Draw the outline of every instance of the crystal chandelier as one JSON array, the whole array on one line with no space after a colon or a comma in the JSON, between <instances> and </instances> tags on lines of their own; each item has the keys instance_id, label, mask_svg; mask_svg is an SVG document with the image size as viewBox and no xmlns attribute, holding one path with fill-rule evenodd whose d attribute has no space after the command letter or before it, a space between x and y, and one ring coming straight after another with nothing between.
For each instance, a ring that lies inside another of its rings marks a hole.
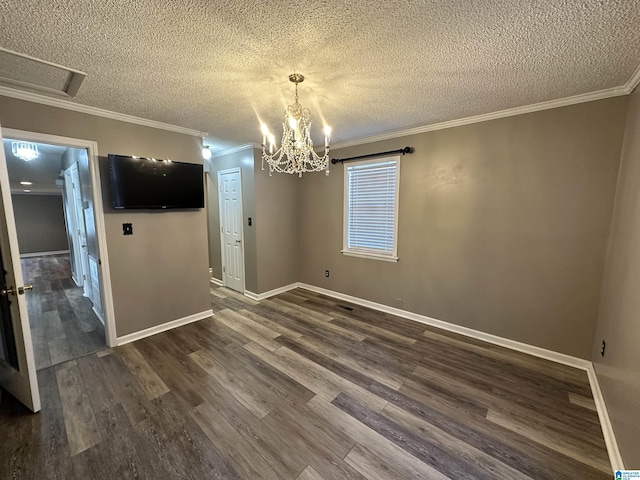
<instances>
[{"instance_id":1,"label":"crystal chandelier","mask_svg":"<svg viewBox=\"0 0 640 480\"><path fill-rule=\"evenodd\" d=\"M12 141L12 152L14 156L28 162L38 157L39 155L38 148L36 144L28 142L22 141Z\"/></svg>"},{"instance_id":2,"label":"crystal chandelier","mask_svg":"<svg viewBox=\"0 0 640 480\"><path fill-rule=\"evenodd\" d=\"M269 132L267 125L262 124L262 170L265 170L265 160L268 164L270 176L274 172L294 174L298 173L301 177L303 172L326 171L327 176L329 172L329 142L330 130L328 126L324 126L324 153L321 157L314 151L311 136L311 120L310 110L301 106L298 101L298 84L304 81L304 75L294 73L289 76L289 80L295 84L295 100L293 105L289 105L285 111L281 147L275 150L275 136ZM267 154L267 139L269 143Z\"/></svg>"}]
</instances>

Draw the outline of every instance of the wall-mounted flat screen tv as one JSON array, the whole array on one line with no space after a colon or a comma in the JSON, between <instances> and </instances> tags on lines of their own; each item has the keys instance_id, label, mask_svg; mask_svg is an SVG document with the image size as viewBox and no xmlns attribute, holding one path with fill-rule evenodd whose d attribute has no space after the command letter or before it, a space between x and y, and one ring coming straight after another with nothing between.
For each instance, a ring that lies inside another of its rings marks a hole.
<instances>
[{"instance_id":1,"label":"wall-mounted flat screen tv","mask_svg":"<svg viewBox=\"0 0 640 480\"><path fill-rule=\"evenodd\" d=\"M112 202L113 208L118 209L171 209L180 208L185 209L204 208L203 166L199 164L108 154Z\"/></svg>"}]
</instances>

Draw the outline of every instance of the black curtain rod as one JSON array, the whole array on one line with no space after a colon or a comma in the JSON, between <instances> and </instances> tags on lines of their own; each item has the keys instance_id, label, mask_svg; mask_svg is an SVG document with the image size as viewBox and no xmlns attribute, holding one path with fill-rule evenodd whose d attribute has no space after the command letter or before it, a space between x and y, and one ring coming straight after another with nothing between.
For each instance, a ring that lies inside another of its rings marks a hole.
<instances>
[{"instance_id":1,"label":"black curtain rod","mask_svg":"<svg viewBox=\"0 0 640 480\"><path fill-rule=\"evenodd\" d=\"M349 161L380 156L395 154L410 154L414 151L412 147L407 146L401 149L364 155L352 157L341 159L332 159L331 162L332 164L343 163Z\"/></svg>"}]
</instances>

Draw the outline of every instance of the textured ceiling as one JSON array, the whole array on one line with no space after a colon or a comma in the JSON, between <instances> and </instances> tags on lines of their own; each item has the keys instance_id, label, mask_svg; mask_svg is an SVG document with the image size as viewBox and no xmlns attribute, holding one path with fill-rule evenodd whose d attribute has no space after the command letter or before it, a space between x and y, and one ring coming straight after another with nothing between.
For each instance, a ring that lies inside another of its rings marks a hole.
<instances>
[{"instance_id":1,"label":"textured ceiling","mask_svg":"<svg viewBox=\"0 0 640 480\"><path fill-rule=\"evenodd\" d=\"M61 194L61 189L56 186L55 182L59 177L61 166L62 156L68 147L61 146L49 145L37 143L40 156L28 162L24 161L12 155L11 139L4 139L3 143L5 156L7 161L11 191L14 193L24 193L25 189L30 190L32 194L42 193L47 194ZM34 185L26 186L20 185L20 181L30 181Z\"/></svg>"},{"instance_id":2,"label":"textured ceiling","mask_svg":"<svg viewBox=\"0 0 640 480\"><path fill-rule=\"evenodd\" d=\"M311 109L319 141L324 118L332 126L334 142L451 120L621 86L627 83L640 63L640 0L439 0L336 1L298 0L263 2L255 0L0 0L0 46L89 73L75 101L79 103L208 132L213 151L260 140L259 119L266 120L273 130L279 130L284 107L292 101L293 89L286 76L296 71L308 77L300 87L300 102Z\"/></svg>"}]
</instances>

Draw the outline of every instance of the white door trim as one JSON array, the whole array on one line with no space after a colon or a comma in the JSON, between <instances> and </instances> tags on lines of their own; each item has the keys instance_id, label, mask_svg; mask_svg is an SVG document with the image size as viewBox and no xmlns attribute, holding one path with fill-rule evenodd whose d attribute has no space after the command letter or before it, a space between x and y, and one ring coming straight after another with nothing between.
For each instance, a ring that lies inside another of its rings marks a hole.
<instances>
[{"instance_id":1,"label":"white door trim","mask_svg":"<svg viewBox=\"0 0 640 480\"><path fill-rule=\"evenodd\" d=\"M75 202L73 188L73 182L71 168L64 170L64 191L63 206L65 210L65 216L67 232L70 244L71 260L71 269L72 277L77 287L83 287L83 280L81 251L78 235L77 215L75 207Z\"/></svg>"},{"instance_id":2,"label":"white door trim","mask_svg":"<svg viewBox=\"0 0 640 480\"><path fill-rule=\"evenodd\" d=\"M105 317L105 326L106 344L111 347L117 346L114 307L107 245L101 182L100 183L99 155L97 142L93 141L7 128L3 128L3 133L6 137L21 140L45 143L87 149L89 157L89 170L91 178L94 213L96 225L96 234L100 259L102 275L103 310Z\"/></svg>"},{"instance_id":3,"label":"white door trim","mask_svg":"<svg viewBox=\"0 0 640 480\"><path fill-rule=\"evenodd\" d=\"M240 208L242 239L241 247L242 251L242 268L243 294L246 290L245 252L244 238L244 216L243 209L244 207L242 199L243 190L242 179L242 172L240 167L217 171L217 183L216 187L218 191L218 195L219 223L218 228L220 236L221 250L221 258L223 270L222 275L222 280L223 286L226 286L225 274L224 270L226 266L226 261L224 249L224 241L223 234L220 227L222 216L222 194L220 186L221 184L221 176L227 174L238 173L240 180Z\"/></svg>"}]
</instances>

